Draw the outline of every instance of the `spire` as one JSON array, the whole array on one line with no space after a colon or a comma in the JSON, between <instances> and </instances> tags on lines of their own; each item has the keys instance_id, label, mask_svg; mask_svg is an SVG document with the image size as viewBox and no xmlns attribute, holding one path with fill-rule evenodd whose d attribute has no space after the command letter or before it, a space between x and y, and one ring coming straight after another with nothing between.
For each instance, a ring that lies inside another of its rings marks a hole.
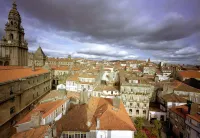
<instances>
[{"instance_id":1,"label":"spire","mask_svg":"<svg viewBox=\"0 0 200 138\"><path fill-rule=\"evenodd\" d=\"M13 5L13 9L17 9L17 7L16 0L13 0L13 4L11 5Z\"/></svg>"}]
</instances>

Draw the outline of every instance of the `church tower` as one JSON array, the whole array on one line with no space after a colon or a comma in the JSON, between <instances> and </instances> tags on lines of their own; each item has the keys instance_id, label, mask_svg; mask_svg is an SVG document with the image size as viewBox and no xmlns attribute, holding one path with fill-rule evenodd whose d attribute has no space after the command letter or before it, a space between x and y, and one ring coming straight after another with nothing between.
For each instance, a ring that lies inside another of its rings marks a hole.
<instances>
[{"instance_id":1,"label":"church tower","mask_svg":"<svg viewBox=\"0 0 200 138\"><path fill-rule=\"evenodd\" d=\"M2 59L2 61L0 61L0 66L1 64L6 65L26 66L28 66L28 44L24 38L25 32L24 34L24 30L21 24L21 18L19 13L17 10L17 6L15 0L12 5L12 8L9 13L8 17L8 21L5 26L5 35L0 42L0 56Z\"/></svg>"}]
</instances>

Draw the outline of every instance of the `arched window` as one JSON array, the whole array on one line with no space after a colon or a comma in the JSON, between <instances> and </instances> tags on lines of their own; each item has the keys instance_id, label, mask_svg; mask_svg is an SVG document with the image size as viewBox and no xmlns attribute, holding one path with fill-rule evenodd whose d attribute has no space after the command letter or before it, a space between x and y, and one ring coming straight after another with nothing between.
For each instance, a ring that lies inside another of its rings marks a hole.
<instances>
[{"instance_id":1,"label":"arched window","mask_svg":"<svg viewBox=\"0 0 200 138\"><path fill-rule=\"evenodd\" d=\"M14 37L12 33L10 35L10 40L13 40Z\"/></svg>"},{"instance_id":2,"label":"arched window","mask_svg":"<svg viewBox=\"0 0 200 138\"><path fill-rule=\"evenodd\" d=\"M13 25L13 22L11 20L11 25Z\"/></svg>"}]
</instances>

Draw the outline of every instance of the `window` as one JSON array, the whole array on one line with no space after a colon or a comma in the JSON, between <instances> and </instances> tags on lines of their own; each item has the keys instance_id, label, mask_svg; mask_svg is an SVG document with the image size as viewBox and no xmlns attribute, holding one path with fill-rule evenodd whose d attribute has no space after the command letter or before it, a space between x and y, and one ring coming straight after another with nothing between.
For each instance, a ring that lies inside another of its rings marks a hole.
<instances>
[{"instance_id":1,"label":"window","mask_svg":"<svg viewBox=\"0 0 200 138\"><path fill-rule=\"evenodd\" d=\"M63 138L68 138L68 134L63 134Z\"/></svg>"},{"instance_id":2,"label":"window","mask_svg":"<svg viewBox=\"0 0 200 138\"><path fill-rule=\"evenodd\" d=\"M139 103L137 103L137 107L139 107Z\"/></svg>"},{"instance_id":3,"label":"window","mask_svg":"<svg viewBox=\"0 0 200 138\"><path fill-rule=\"evenodd\" d=\"M129 114L132 114L132 109L129 109Z\"/></svg>"},{"instance_id":4,"label":"window","mask_svg":"<svg viewBox=\"0 0 200 138\"><path fill-rule=\"evenodd\" d=\"M143 110L143 114L146 115L146 110Z\"/></svg>"},{"instance_id":5,"label":"window","mask_svg":"<svg viewBox=\"0 0 200 138\"><path fill-rule=\"evenodd\" d=\"M86 134L81 134L81 138L86 138Z\"/></svg>"},{"instance_id":6,"label":"window","mask_svg":"<svg viewBox=\"0 0 200 138\"><path fill-rule=\"evenodd\" d=\"M139 115L139 110L136 110L136 115Z\"/></svg>"},{"instance_id":7,"label":"window","mask_svg":"<svg viewBox=\"0 0 200 138\"><path fill-rule=\"evenodd\" d=\"M13 40L14 37L12 33L10 35L10 40Z\"/></svg>"},{"instance_id":8,"label":"window","mask_svg":"<svg viewBox=\"0 0 200 138\"><path fill-rule=\"evenodd\" d=\"M12 115L15 111L15 106L14 106L10 108L10 115Z\"/></svg>"},{"instance_id":9,"label":"window","mask_svg":"<svg viewBox=\"0 0 200 138\"><path fill-rule=\"evenodd\" d=\"M13 93L13 88L11 86L10 91L10 95L14 94Z\"/></svg>"}]
</instances>

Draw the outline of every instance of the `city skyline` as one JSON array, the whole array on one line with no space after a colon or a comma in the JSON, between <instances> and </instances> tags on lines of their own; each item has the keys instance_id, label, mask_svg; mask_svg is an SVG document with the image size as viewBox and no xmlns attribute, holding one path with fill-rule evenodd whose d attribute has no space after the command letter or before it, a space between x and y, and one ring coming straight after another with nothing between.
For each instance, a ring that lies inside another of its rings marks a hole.
<instances>
[{"instance_id":1,"label":"city skyline","mask_svg":"<svg viewBox=\"0 0 200 138\"><path fill-rule=\"evenodd\" d=\"M200 62L199 40L200 36L200 17L198 17L200 2L198 0L188 1L177 1L171 0L167 2L154 0L153 2L143 1L121 1L117 3L114 1L93 1L89 0L85 1L76 1L69 0L65 2L61 0L55 2L39 1L33 1L17 0L18 10L21 14L23 27L25 28L26 38L28 42L29 51L34 51L38 48L39 44L48 56L61 57L66 57L70 54L74 57L80 57L94 59L106 59L110 60L127 59L145 59L150 58L154 61L167 61L184 64L199 64ZM0 17L1 21L0 26L0 37L4 36L4 28L7 21L7 14L13 1L8 1L2 0L0 6Z\"/></svg>"}]
</instances>

